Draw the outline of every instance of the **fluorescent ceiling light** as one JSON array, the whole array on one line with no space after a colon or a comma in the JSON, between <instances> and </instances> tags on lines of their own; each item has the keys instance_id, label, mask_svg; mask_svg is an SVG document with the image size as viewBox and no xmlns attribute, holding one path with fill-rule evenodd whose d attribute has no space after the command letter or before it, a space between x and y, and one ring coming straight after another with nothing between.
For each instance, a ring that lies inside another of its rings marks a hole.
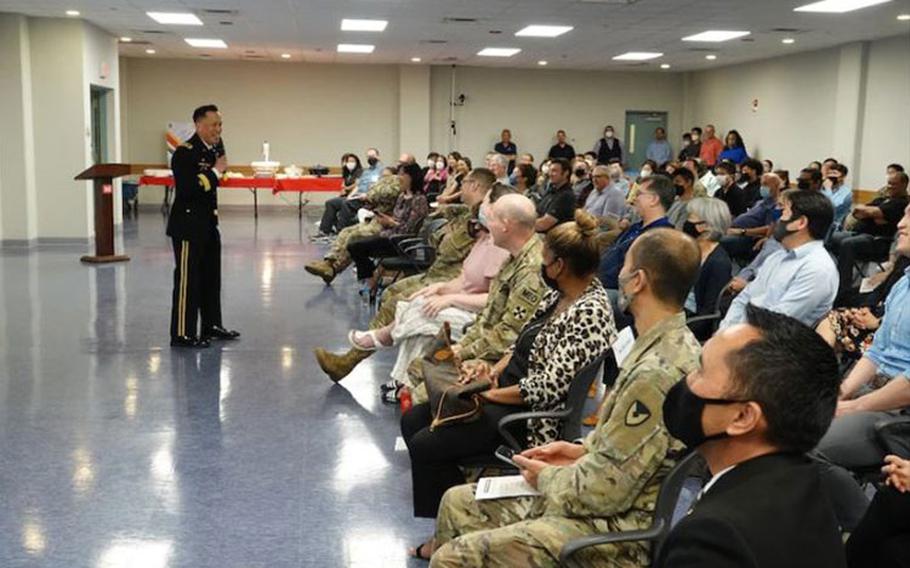
<instances>
[{"instance_id":1,"label":"fluorescent ceiling light","mask_svg":"<svg viewBox=\"0 0 910 568\"><path fill-rule=\"evenodd\" d=\"M202 26L203 22L194 14L190 13L178 13L156 12L147 12L147 15L160 24L181 25L187 25Z\"/></svg>"},{"instance_id":2,"label":"fluorescent ceiling light","mask_svg":"<svg viewBox=\"0 0 910 568\"><path fill-rule=\"evenodd\" d=\"M211 48L226 49L228 46L223 40L219 39L193 38L184 38L186 43L193 47L200 48Z\"/></svg>"},{"instance_id":3,"label":"fluorescent ceiling light","mask_svg":"<svg viewBox=\"0 0 910 568\"><path fill-rule=\"evenodd\" d=\"M663 53L653 52L628 52L611 58L614 60L623 61L641 61L653 59L663 56Z\"/></svg>"},{"instance_id":4,"label":"fluorescent ceiling light","mask_svg":"<svg viewBox=\"0 0 910 568\"><path fill-rule=\"evenodd\" d=\"M548 62L545 60L541 60L536 63L540 66L544 66L548 65Z\"/></svg>"},{"instance_id":5,"label":"fluorescent ceiling light","mask_svg":"<svg viewBox=\"0 0 910 568\"><path fill-rule=\"evenodd\" d=\"M120 38L120 40L121 42L128 43L132 41L132 38L130 37L124 36Z\"/></svg>"},{"instance_id":6,"label":"fluorescent ceiling light","mask_svg":"<svg viewBox=\"0 0 910 568\"><path fill-rule=\"evenodd\" d=\"M542 37L551 38L560 36L574 29L573 26L547 25L529 25L515 33L516 36L531 37Z\"/></svg>"},{"instance_id":7,"label":"fluorescent ceiling light","mask_svg":"<svg viewBox=\"0 0 910 568\"><path fill-rule=\"evenodd\" d=\"M384 20L354 19L343 19L341 23L341 31L348 31L382 32L386 29L388 22Z\"/></svg>"},{"instance_id":8,"label":"fluorescent ceiling light","mask_svg":"<svg viewBox=\"0 0 910 568\"><path fill-rule=\"evenodd\" d=\"M68 10L65 12L67 16L74 17L76 17L80 15L80 12L76 10Z\"/></svg>"},{"instance_id":9,"label":"fluorescent ceiling light","mask_svg":"<svg viewBox=\"0 0 910 568\"><path fill-rule=\"evenodd\" d=\"M414 63L419 63L421 62L421 58L419 57L413 57L409 60Z\"/></svg>"},{"instance_id":10,"label":"fluorescent ceiling light","mask_svg":"<svg viewBox=\"0 0 910 568\"><path fill-rule=\"evenodd\" d=\"M788 44L787 45L796 43L794 38L785 38L780 41L784 44Z\"/></svg>"},{"instance_id":11,"label":"fluorescent ceiling light","mask_svg":"<svg viewBox=\"0 0 910 568\"><path fill-rule=\"evenodd\" d=\"M892 0L823 0L794 8L794 11L799 12L830 13L844 13L889 2Z\"/></svg>"},{"instance_id":12,"label":"fluorescent ceiling light","mask_svg":"<svg viewBox=\"0 0 910 568\"><path fill-rule=\"evenodd\" d=\"M282 59L289 59L291 58L291 54L289 53L282 53L281 56Z\"/></svg>"},{"instance_id":13,"label":"fluorescent ceiling light","mask_svg":"<svg viewBox=\"0 0 910 568\"><path fill-rule=\"evenodd\" d=\"M148 54L152 55L156 53L156 50L154 49L147 49L146 48L145 53Z\"/></svg>"},{"instance_id":14,"label":"fluorescent ceiling light","mask_svg":"<svg viewBox=\"0 0 910 568\"><path fill-rule=\"evenodd\" d=\"M705 58L706 60L710 60L712 61L717 59L717 56L712 54L708 54L710 55L706 55Z\"/></svg>"},{"instance_id":15,"label":"fluorescent ceiling light","mask_svg":"<svg viewBox=\"0 0 910 568\"><path fill-rule=\"evenodd\" d=\"M337 52L342 53L353 53L368 54L373 52L375 48L375 45L359 44L337 44Z\"/></svg>"},{"instance_id":16,"label":"fluorescent ceiling light","mask_svg":"<svg viewBox=\"0 0 910 568\"><path fill-rule=\"evenodd\" d=\"M661 64L660 67L662 69L670 69L671 67L671 65L669 64L663 63L665 64Z\"/></svg>"},{"instance_id":17,"label":"fluorescent ceiling light","mask_svg":"<svg viewBox=\"0 0 910 568\"><path fill-rule=\"evenodd\" d=\"M910 14L901 14L897 16L897 19L901 21L910 21Z\"/></svg>"},{"instance_id":18,"label":"fluorescent ceiling light","mask_svg":"<svg viewBox=\"0 0 910 568\"><path fill-rule=\"evenodd\" d=\"M508 48L486 47L477 53L478 56L495 57L509 57L513 56L522 50L518 48Z\"/></svg>"},{"instance_id":19,"label":"fluorescent ceiling light","mask_svg":"<svg viewBox=\"0 0 910 568\"><path fill-rule=\"evenodd\" d=\"M700 33L682 38L683 41L700 42L722 42L750 35L750 31L736 31L714 30L710 30Z\"/></svg>"}]
</instances>

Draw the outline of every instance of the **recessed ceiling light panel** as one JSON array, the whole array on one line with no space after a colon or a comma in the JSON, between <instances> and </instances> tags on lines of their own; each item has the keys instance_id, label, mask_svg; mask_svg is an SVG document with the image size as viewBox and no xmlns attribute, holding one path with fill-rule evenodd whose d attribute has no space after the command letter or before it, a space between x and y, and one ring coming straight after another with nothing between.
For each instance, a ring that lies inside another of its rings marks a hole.
<instances>
[{"instance_id":1,"label":"recessed ceiling light panel","mask_svg":"<svg viewBox=\"0 0 910 568\"><path fill-rule=\"evenodd\" d=\"M890 2L893 0L824 0L796 7L793 11L800 12L827 13L845 13L872 6Z\"/></svg>"},{"instance_id":2,"label":"recessed ceiling light panel","mask_svg":"<svg viewBox=\"0 0 910 568\"><path fill-rule=\"evenodd\" d=\"M682 38L683 41L698 42L722 42L750 35L751 32L747 31L711 30Z\"/></svg>"},{"instance_id":3,"label":"recessed ceiling light panel","mask_svg":"<svg viewBox=\"0 0 910 568\"><path fill-rule=\"evenodd\" d=\"M621 61L643 61L658 58L664 55L663 53L655 52L628 52L611 58L614 60Z\"/></svg>"},{"instance_id":4,"label":"recessed ceiling light panel","mask_svg":"<svg viewBox=\"0 0 910 568\"><path fill-rule=\"evenodd\" d=\"M173 25L187 25L202 26L203 22L194 14L190 13L149 12L147 12L147 15L160 24Z\"/></svg>"},{"instance_id":5,"label":"recessed ceiling light panel","mask_svg":"<svg viewBox=\"0 0 910 568\"><path fill-rule=\"evenodd\" d=\"M360 44L337 44L337 53L346 53L369 54L374 51L375 47L374 45Z\"/></svg>"},{"instance_id":6,"label":"recessed ceiling light panel","mask_svg":"<svg viewBox=\"0 0 910 568\"><path fill-rule=\"evenodd\" d=\"M388 22L384 20L354 19L343 19L341 23L341 30L344 31L382 32L386 29Z\"/></svg>"},{"instance_id":7,"label":"recessed ceiling light panel","mask_svg":"<svg viewBox=\"0 0 910 568\"><path fill-rule=\"evenodd\" d=\"M515 33L516 36L527 37L542 37L551 38L560 36L574 29L573 26L553 25L529 25Z\"/></svg>"},{"instance_id":8,"label":"recessed ceiling light panel","mask_svg":"<svg viewBox=\"0 0 910 568\"><path fill-rule=\"evenodd\" d=\"M184 38L186 43L193 47L200 48L205 48L226 49L228 46L223 40L214 38Z\"/></svg>"},{"instance_id":9,"label":"recessed ceiling light panel","mask_svg":"<svg viewBox=\"0 0 910 568\"><path fill-rule=\"evenodd\" d=\"M478 56L491 57L510 57L515 55L521 51L521 49L517 48L486 47L477 53Z\"/></svg>"}]
</instances>

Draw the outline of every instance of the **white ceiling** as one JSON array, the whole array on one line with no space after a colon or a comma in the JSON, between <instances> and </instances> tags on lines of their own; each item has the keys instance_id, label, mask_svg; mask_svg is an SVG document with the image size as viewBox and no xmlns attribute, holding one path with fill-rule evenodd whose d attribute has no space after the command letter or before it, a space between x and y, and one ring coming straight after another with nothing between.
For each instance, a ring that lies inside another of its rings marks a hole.
<instances>
[{"instance_id":1,"label":"white ceiling","mask_svg":"<svg viewBox=\"0 0 910 568\"><path fill-rule=\"evenodd\" d=\"M910 22L896 20L897 14L910 13L910 0L899 0L841 15L798 13L792 9L811 0L123 0L0 0L0 11L18 12L33 16L62 17L67 9L80 10L81 17L117 36L129 36L142 45L121 44L121 53L129 57L248 59L282 61L280 53L292 53L291 61L324 62L409 63L412 57L422 57L423 63L536 67L538 60L548 60L549 68L657 70L662 62L672 64L672 71L700 69L833 46L844 43L910 33ZM716 44L683 43L680 38L710 29L750 30L748 38ZM159 25L145 11L193 11L204 21L204 27ZM513 33L531 23L573 25L575 30L555 39L515 37ZM340 20L345 17L389 19L388 29L383 33L340 32ZM184 44L184 37L222 38L230 45L228 50L199 50ZM611 57L629 51L663 51L664 57L643 63L611 61ZM369 43L377 45L372 55L336 54L337 43ZM522 48L513 58L493 59L475 56L485 46ZM476 23L449 22L447 18L476 18ZM785 36L797 39L791 46L780 43ZM705 61L706 53L717 54L717 61ZM158 51L154 56L144 54L150 46ZM774 31L778 28L790 28L796 31Z\"/></svg>"}]
</instances>

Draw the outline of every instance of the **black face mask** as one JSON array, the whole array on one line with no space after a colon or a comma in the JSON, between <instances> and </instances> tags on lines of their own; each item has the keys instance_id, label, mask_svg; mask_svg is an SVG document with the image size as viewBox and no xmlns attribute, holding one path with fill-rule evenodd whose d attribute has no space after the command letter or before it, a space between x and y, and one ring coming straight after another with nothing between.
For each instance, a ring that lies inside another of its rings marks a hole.
<instances>
[{"instance_id":1,"label":"black face mask","mask_svg":"<svg viewBox=\"0 0 910 568\"><path fill-rule=\"evenodd\" d=\"M553 290L559 290L558 284L556 279L549 276L548 277L547 270L548 267L557 261L555 261L549 265L545 264L541 264L541 278L543 282L547 285L547 287Z\"/></svg>"},{"instance_id":2,"label":"black face mask","mask_svg":"<svg viewBox=\"0 0 910 568\"><path fill-rule=\"evenodd\" d=\"M368 162L370 166L375 166L378 162L378 158L372 157L368 157Z\"/></svg>"},{"instance_id":3,"label":"black face mask","mask_svg":"<svg viewBox=\"0 0 910 568\"><path fill-rule=\"evenodd\" d=\"M709 435L704 432L702 425L702 416L705 406L710 404L723 405L741 402L745 402L739 400L702 398L690 390L685 376L671 388L668 392L663 405L663 419L669 433L681 441L690 449L694 449L708 441L729 437L724 431Z\"/></svg>"},{"instance_id":4,"label":"black face mask","mask_svg":"<svg viewBox=\"0 0 910 568\"><path fill-rule=\"evenodd\" d=\"M577 177L582 177L586 174L586 170L582 169L583 168L579 168L574 171L574 172Z\"/></svg>"},{"instance_id":5,"label":"black face mask","mask_svg":"<svg viewBox=\"0 0 910 568\"><path fill-rule=\"evenodd\" d=\"M699 223L694 223L687 220L684 223L682 230L684 233L690 236L697 240L701 233L698 231L697 227Z\"/></svg>"},{"instance_id":6,"label":"black face mask","mask_svg":"<svg viewBox=\"0 0 910 568\"><path fill-rule=\"evenodd\" d=\"M773 230L773 236L778 242L782 242L784 238L799 231L797 230L791 230L787 228L788 224L800 218L792 216L788 219L779 219Z\"/></svg>"},{"instance_id":7,"label":"black face mask","mask_svg":"<svg viewBox=\"0 0 910 568\"><path fill-rule=\"evenodd\" d=\"M681 196L683 195L685 190L684 186L676 184L675 186L674 184L675 192L676 196Z\"/></svg>"},{"instance_id":8,"label":"black face mask","mask_svg":"<svg viewBox=\"0 0 910 568\"><path fill-rule=\"evenodd\" d=\"M810 189L810 184L809 180L802 179L798 179L797 184L797 188L801 190L806 190Z\"/></svg>"}]
</instances>

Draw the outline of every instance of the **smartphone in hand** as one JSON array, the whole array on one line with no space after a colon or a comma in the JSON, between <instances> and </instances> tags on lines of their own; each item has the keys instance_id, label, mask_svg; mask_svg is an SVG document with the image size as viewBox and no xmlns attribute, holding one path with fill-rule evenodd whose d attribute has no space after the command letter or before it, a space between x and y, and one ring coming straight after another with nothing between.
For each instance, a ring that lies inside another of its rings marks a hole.
<instances>
[{"instance_id":1,"label":"smartphone in hand","mask_svg":"<svg viewBox=\"0 0 910 568\"><path fill-rule=\"evenodd\" d=\"M516 468L521 469L519 465L512 459L518 452L509 447L504 445L500 445L494 452L495 457L508 464Z\"/></svg>"}]
</instances>

